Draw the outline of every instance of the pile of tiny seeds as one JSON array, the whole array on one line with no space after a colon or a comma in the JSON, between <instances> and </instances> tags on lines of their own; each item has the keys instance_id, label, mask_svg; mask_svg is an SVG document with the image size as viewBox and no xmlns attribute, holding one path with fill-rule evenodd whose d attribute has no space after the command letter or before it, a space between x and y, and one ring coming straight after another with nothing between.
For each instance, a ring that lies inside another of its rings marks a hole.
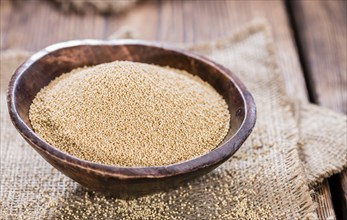
<instances>
[{"instance_id":1,"label":"pile of tiny seeds","mask_svg":"<svg viewBox=\"0 0 347 220\"><path fill-rule=\"evenodd\" d=\"M181 70L140 63L125 61L116 61L95 66L76 69L62 75L54 80L37 94L30 108L29 117L35 132L50 144L70 154L82 159L108 165L127 166L157 166L171 164L191 159L211 151L223 140L228 131L230 117L226 102L210 85L199 78Z\"/></svg>"}]
</instances>

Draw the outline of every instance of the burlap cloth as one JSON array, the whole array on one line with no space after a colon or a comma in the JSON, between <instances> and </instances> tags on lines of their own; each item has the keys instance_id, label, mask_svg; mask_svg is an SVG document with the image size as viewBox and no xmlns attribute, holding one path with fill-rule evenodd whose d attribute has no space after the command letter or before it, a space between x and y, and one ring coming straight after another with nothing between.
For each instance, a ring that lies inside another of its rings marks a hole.
<instances>
[{"instance_id":1,"label":"burlap cloth","mask_svg":"<svg viewBox=\"0 0 347 220\"><path fill-rule=\"evenodd\" d=\"M269 26L263 22L253 22L231 36L208 43L194 46L190 48L216 61L229 68L239 76L253 94L257 107L257 122L253 132L247 141L233 157L214 171L203 177L192 181L178 189L137 198L124 199L108 197L87 190L57 171L40 157L19 135L12 125L8 116L6 101L6 91L9 78L17 66L28 57L28 52L14 51L2 52L1 57L1 185L0 194L2 219L118 219L122 218L129 219L291 219L316 218L316 206L311 197L312 187L324 178L347 167L346 124L346 116L309 104L301 104L290 102L285 94L284 83L277 65Z\"/></svg>"},{"instance_id":2,"label":"burlap cloth","mask_svg":"<svg viewBox=\"0 0 347 220\"><path fill-rule=\"evenodd\" d=\"M121 13L126 11L135 5L139 0L116 0L118 1L112 0L49 0L49 1L57 3L61 10L65 12L69 12L74 11L80 13L86 13L95 12L103 14L112 14Z\"/></svg>"}]
</instances>

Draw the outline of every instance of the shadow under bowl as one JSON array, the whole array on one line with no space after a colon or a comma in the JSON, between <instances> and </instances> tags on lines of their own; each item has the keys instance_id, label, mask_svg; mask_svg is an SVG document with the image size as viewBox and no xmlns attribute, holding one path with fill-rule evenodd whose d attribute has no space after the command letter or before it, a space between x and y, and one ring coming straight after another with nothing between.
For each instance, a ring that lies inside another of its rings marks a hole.
<instances>
[{"instance_id":1,"label":"shadow under bowl","mask_svg":"<svg viewBox=\"0 0 347 220\"><path fill-rule=\"evenodd\" d=\"M32 56L17 69L11 79L8 92L8 106L11 119L14 125L27 142L47 161L64 174L86 187L92 190L118 194L133 195L143 194L174 187L188 180L208 173L223 163L235 153L250 134L254 126L256 118L256 108L252 97L240 80L227 69L201 56L185 51L165 46L161 44L135 40L100 41L96 40L80 40L60 43L52 45L40 51ZM100 164L80 159L61 151L48 143L37 135L34 131L29 120L29 108L37 93L59 75L78 67L95 65L116 60L126 60L171 67L184 70L192 74L197 75L215 88L217 92L223 96L227 103L230 114L230 123L229 130L223 142L210 152L194 159L171 165L151 167L119 167Z\"/></svg>"}]
</instances>

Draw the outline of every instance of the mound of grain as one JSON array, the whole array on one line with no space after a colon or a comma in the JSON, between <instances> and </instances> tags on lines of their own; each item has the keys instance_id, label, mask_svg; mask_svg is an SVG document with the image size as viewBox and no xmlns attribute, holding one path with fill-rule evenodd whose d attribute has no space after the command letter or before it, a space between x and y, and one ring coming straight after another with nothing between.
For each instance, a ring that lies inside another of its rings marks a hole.
<instances>
[{"instance_id":1,"label":"mound of grain","mask_svg":"<svg viewBox=\"0 0 347 220\"><path fill-rule=\"evenodd\" d=\"M226 102L211 86L199 78L181 70L140 63L125 61L116 61L91 67L76 69L62 75L54 80L37 94L30 108L29 117L35 132L50 144L70 154L82 159L109 165L128 166L155 166L166 165L188 160L206 153L215 148L224 138L228 130L230 118Z\"/></svg>"}]
</instances>

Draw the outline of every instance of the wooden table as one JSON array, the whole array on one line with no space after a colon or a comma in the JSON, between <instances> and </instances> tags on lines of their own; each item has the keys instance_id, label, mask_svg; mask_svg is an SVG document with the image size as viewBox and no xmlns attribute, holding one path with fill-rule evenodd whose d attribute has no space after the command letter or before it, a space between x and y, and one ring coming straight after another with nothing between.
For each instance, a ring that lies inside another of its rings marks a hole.
<instances>
[{"instance_id":1,"label":"wooden table","mask_svg":"<svg viewBox=\"0 0 347 220\"><path fill-rule=\"evenodd\" d=\"M81 15L61 13L55 6L47 1L30 0L13 2L6 0L1 0L0 14L1 50L17 48L35 51L56 42L74 39L87 38L106 38L117 29L125 25L137 31L144 39L174 42L193 42L207 40L222 36L231 30L235 30L254 18L265 17L270 23L273 29L280 67L286 82L286 87L289 95L303 101L309 101L342 112L347 113L347 68L346 41L347 9L346 1L264 1L145 1L129 11L119 15L105 16L95 14ZM320 218L325 219L329 216L335 216L339 219L347 219L347 169L345 171L326 180L317 187L315 199L318 203L318 213Z\"/></svg>"}]
</instances>

